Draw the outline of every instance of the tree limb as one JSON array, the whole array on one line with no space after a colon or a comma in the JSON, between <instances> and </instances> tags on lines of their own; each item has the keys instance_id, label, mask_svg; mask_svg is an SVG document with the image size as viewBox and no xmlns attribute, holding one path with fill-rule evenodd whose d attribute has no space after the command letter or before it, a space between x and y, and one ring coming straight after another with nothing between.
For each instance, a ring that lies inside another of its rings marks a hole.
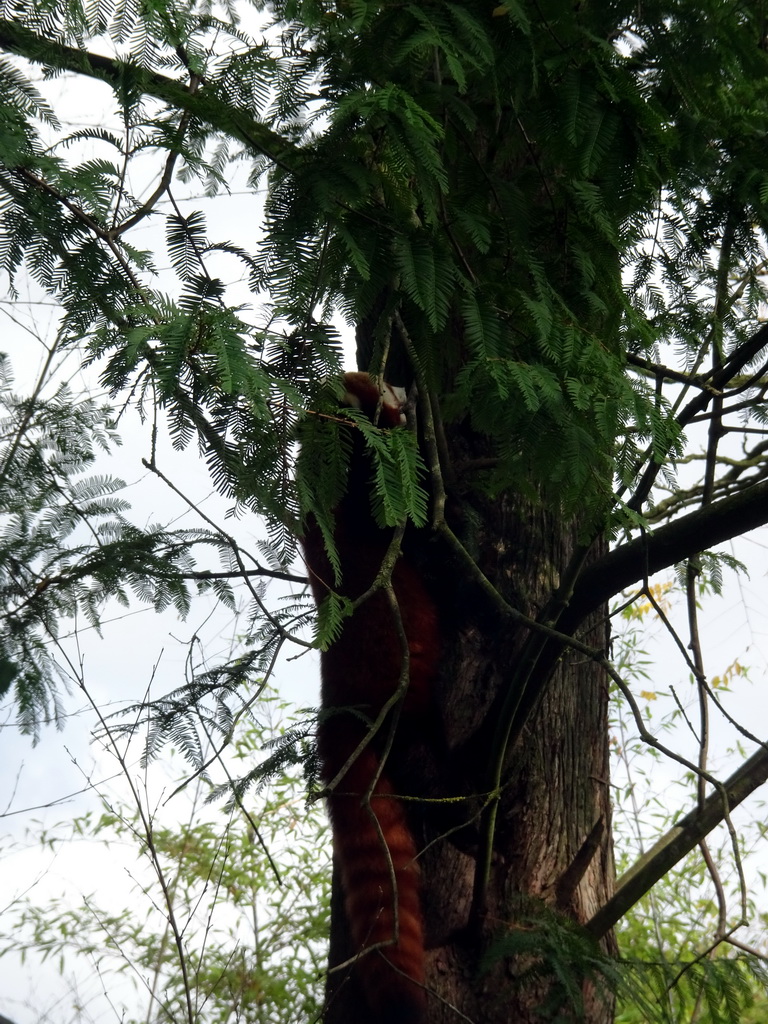
<instances>
[{"instance_id":1,"label":"tree limb","mask_svg":"<svg viewBox=\"0 0 768 1024\"><path fill-rule=\"evenodd\" d=\"M715 394L724 391L729 382L747 366L768 343L768 324L764 324L748 339L731 353L729 358L717 369L706 376L699 376L696 381L699 387L703 387L688 403L676 417L680 426L684 427L697 415L705 410ZM659 463L653 462L648 466L628 504L631 509L638 510L642 507L650 492L661 467Z\"/></svg>"},{"instance_id":2,"label":"tree limb","mask_svg":"<svg viewBox=\"0 0 768 1024\"><path fill-rule=\"evenodd\" d=\"M570 632L592 611L630 585L691 556L768 523L768 481L762 481L745 490L689 514L617 548L585 569L575 584L572 601L557 625L560 632Z\"/></svg>"},{"instance_id":3,"label":"tree limb","mask_svg":"<svg viewBox=\"0 0 768 1024\"><path fill-rule=\"evenodd\" d=\"M606 934L643 895L725 818L727 812L732 810L768 779L768 746L763 746L736 770L723 784L722 789L714 792L699 806L684 816L621 876L614 895L585 926L597 939Z\"/></svg>"},{"instance_id":4,"label":"tree limb","mask_svg":"<svg viewBox=\"0 0 768 1024\"><path fill-rule=\"evenodd\" d=\"M290 141L241 110L220 99L210 85L192 90L185 84L163 75L151 72L135 64L72 47L40 35L15 21L0 18L0 49L21 55L32 62L83 75L105 82L118 90L129 80L145 94L196 117L218 130L225 132L287 170L295 170L303 152Z\"/></svg>"},{"instance_id":5,"label":"tree limb","mask_svg":"<svg viewBox=\"0 0 768 1024\"><path fill-rule=\"evenodd\" d=\"M637 367L648 375L662 380L668 379L707 391L711 394L715 393L711 385L700 375L681 372L665 365L648 360L628 351L626 361L629 366Z\"/></svg>"}]
</instances>

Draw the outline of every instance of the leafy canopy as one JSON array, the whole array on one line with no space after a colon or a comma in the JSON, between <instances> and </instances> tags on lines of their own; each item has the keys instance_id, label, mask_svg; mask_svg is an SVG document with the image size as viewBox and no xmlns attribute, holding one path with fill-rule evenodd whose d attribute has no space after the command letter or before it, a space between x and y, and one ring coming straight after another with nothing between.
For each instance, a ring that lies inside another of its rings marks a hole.
<instances>
[{"instance_id":1,"label":"leafy canopy","mask_svg":"<svg viewBox=\"0 0 768 1024\"><path fill-rule=\"evenodd\" d=\"M553 0L544 4L256 3L257 16L279 26L280 41L247 33L248 6L10 3L1 41L35 59L109 80L121 104L121 129L63 129L21 64L7 58L2 63L2 265L13 278L22 265L65 303L65 334L74 342L84 338L114 391L139 383L168 408L178 444L200 435L218 485L268 515L283 551L301 512L292 487L288 443L297 413L316 400L316 382L339 366L340 349L329 317L334 309L367 331L365 360L377 369L391 338L393 311L401 312L424 380L442 397L448 420L469 421L490 443L496 462L472 484L496 491L512 484L606 520L615 477L628 486L642 463L679 454L679 430L670 405L643 373L625 373L627 356L652 358L660 345L677 344L685 369L695 367L714 312L703 296L723 275L711 255L719 239L728 236L728 273L744 281L740 293L717 310L724 352L751 330L762 293L759 273L767 182L764 164L766 61L759 15L726 3L569 5ZM248 163L250 185L266 179L265 237L257 245L212 237L201 211L179 212L171 178L200 179L209 194L227 185L233 160ZM180 287L176 300L156 289L152 257L127 241L133 226L158 212L167 219L167 252ZM206 269L214 253L234 259L269 305L267 324L257 325L228 300L224 279ZM148 200L130 193L125 163L154 152L166 162L157 190ZM120 61L82 55L83 45L106 34Z\"/></svg>"}]
</instances>

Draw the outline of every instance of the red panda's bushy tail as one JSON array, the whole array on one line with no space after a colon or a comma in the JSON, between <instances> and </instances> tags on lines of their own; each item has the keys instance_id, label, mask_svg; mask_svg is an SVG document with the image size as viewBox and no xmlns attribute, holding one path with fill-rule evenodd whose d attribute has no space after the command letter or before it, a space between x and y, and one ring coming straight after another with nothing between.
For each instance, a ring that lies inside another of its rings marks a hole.
<instances>
[{"instance_id":1,"label":"red panda's bushy tail","mask_svg":"<svg viewBox=\"0 0 768 1024\"><path fill-rule=\"evenodd\" d=\"M345 894L345 908L355 950L359 956L355 968L379 1024L420 1024L425 1010L423 926L415 843L407 822L403 803L395 797L391 782L383 770L371 792L372 783L381 768L378 753L369 745L356 757L328 800L333 830L334 848ZM320 728L319 741L327 782L332 781L332 773L340 771L358 743L350 741L357 732L350 721L333 717ZM340 742L341 726L347 733L347 742Z\"/></svg>"}]
</instances>

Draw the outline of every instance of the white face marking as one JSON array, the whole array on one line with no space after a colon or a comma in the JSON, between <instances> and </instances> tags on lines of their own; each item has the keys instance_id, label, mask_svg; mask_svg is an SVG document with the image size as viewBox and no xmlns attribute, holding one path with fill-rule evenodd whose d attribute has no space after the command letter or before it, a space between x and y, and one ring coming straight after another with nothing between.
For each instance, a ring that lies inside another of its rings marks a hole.
<instances>
[{"instance_id":1,"label":"white face marking","mask_svg":"<svg viewBox=\"0 0 768 1024\"><path fill-rule=\"evenodd\" d=\"M403 409L406 402L406 393L404 388L387 384L384 384L383 397L383 401L386 406L398 411L400 416L400 425L405 425L406 419Z\"/></svg>"}]
</instances>

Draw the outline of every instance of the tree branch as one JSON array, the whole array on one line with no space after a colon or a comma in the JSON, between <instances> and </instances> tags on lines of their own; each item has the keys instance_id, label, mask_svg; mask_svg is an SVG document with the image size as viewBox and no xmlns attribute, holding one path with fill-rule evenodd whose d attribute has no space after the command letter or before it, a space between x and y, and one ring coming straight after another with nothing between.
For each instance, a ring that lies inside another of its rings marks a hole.
<instances>
[{"instance_id":1,"label":"tree branch","mask_svg":"<svg viewBox=\"0 0 768 1024\"><path fill-rule=\"evenodd\" d=\"M221 100L209 85L193 90L183 83L121 60L74 48L40 35L17 22L0 18L0 49L21 55L32 62L83 75L105 82L116 89L122 88L127 80L138 86L143 93L196 117L217 129L231 135L287 170L295 170L303 153L297 146L246 113Z\"/></svg>"},{"instance_id":2,"label":"tree branch","mask_svg":"<svg viewBox=\"0 0 768 1024\"><path fill-rule=\"evenodd\" d=\"M677 420L681 427L687 425L697 415L705 410L716 393L724 391L729 382L747 366L768 343L768 324L764 324L746 341L735 350L720 368L706 376L697 378L697 384L706 388L699 391L678 414ZM650 492L661 467L659 463L654 462L648 466L628 504L631 509L638 510L642 507Z\"/></svg>"},{"instance_id":3,"label":"tree branch","mask_svg":"<svg viewBox=\"0 0 768 1024\"><path fill-rule=\"evenodd\" d=\"M572 601L557 625L562 632L570 632L592 611L627 587L688 557L768 523L768 481L762 481L741 492L697 510L615 549L583 571L574 588Z\"/></svg>"},{"instance_id":4,"label":"tree branch","mask_svg":"<svg viewBox=\"0 0 768 1024\"><path fill-rule=\"evenodd\" d=\"M713 792L702 804L684 816L621 876L614 895L585 926L597 939L606 934L643 895L691 850L737 806L768 779L768 746L763 746L736 770L718 791Z\"/></svg>"},{"instance_id":5,"label":"tree branch","mask_svg":"<svg viewBox=\"0 0 768 1024\"><path fill-rule=\"evenodd\" d=\"M702 375L684 373L662 364L647 360L629 351L626 356L627 364L643 371L648 375L662 380L668 379L707 391L711 394L715 394L711 384L706 381Z\"/></svg>"},{"instance_id":6,"label":"tree branch","mask_svg":"<svg viewBox=\"0 0 768 1024\"><path fill-rule=\"evenodd\" d=\"M265 577L289 582L304 586L309 583L307 575L301 575L275 570L271 570L259 566L254 570L239 570L227 572L217 572L206 570L178 574L180 579L200 581L219 579L226 580L237 580L246 577Z\"/></svg>"}]
</instances>

